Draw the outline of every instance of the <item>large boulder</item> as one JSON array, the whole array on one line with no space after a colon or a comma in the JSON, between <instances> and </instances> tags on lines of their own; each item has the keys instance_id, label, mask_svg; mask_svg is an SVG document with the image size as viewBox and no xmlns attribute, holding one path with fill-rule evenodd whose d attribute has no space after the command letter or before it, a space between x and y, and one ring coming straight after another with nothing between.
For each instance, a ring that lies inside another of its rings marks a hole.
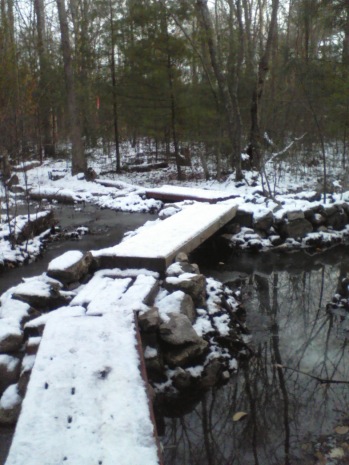
<instances>
[{"instance_id":1,"label":"large boulder","mask_svg":"<svg viewBox=\"0 0 349 465\"><path fill-rule=\"evenodd\" d=\"M208 346L208 342L204 340L199 338L197 342L189 345L183 346L179 346L176 348L171 348L171 350L166 350L164 353L164 359L166 363L170 366L175 367L185 367L190 365L198 361L202 358L206 351Z\"/></svg>"},{"instance_id":2,"label":"large boulder","mask_svg":"<svg viewBox=\"0 0 349 465\"><path fill-rule=\"evenodd\" d=\"M253 226L253 213L251 212L238 209L235 216L234 221L235 222L239 224L243 227L252 228Z\"/></svg>"},{"instance_id":3,"label":"large boulder","mask_svg":"<svg viewBox=\"0 0 349 465\"><path fill-rule=\"evenodd\" d=\"M182 291L176 291L166 296L157 303L159 309L160 317L163 321L168 321L170 315L180 313L186 315L189 319L192 324L196 318L196 312L194 303L192 297Z\"/></svg>"},{"instance_id":4,"label":"large boulder","mask_svg":"<svg viewBox=\"0 0 349 465\"><path fill-rule=\"evenodd\" d=\"M345 212L343 208L338 207L338 209L332 214L327 216L326 221L327 225L332 227L335 230L341 230L345 228L345 227L348 223L348 216Z\"/></svg>"},{"instance_id":5,"label":"large boulder","mask_svg":"<svg viewBox=\"0 0 349 465\"><path fill-rule=\"evenodd\" d=\"M154 307L149 310L138 315L138 321L141 331L146 332L154 332L158 330L160 323L160 319L159 312L158 308Z\"/></svg>"},{"instance_id":6,"label":"large boulder","mask_svg":"<svg viewBox=\"0 0 349 465\"><path fill-rule=\"evenodd\" d=\"M165 322L160 325L160 336L163 341L167 343L175 346L179 346L185 344L191 344L199 342L200 338L194 329L189 319L186 315L180 314L171 314L168 322Z\"/></svg>"},{"instance_id":7,"label":"large boulder","mask_svg":"<svg viewBox=\"0 0 349 465\"><path fill-rule=\"evenodd\" d=\"M26 303L39 310L46 311L55 309L68 303L70 299L68 295L60 293L61 284L51 279L43 279L39 277L37 278L30 278L23 283L18 285L14 290L12 297Z\"/></svg>"},{"instance_id":8,"label":"large boulder","mask_svg":"<svg viewBox=\"0 0 349 465\"><path fill-rule=\"evenodd\" d=\"M303 218L299 218L292 221L287 221L283 223L280 227L280 234L284 237L288 237L296 239L305 237L309 233L313 231L313 227L311 223L307 220Z\"/></svg>"},{"instance_id":9,"label":"large boulder","mask_svg":"<svg viewBox=\"0 0 349 465\"><path fill-rule=\"evenodd\" d=\"M256 215L253 220L253 225L256 230L261 231L269 231L270 227L273 225L273 221L274 217L272 211L266 211L262 214Z\"/></svg>"},{"instance_id":10,"label":"large boulder","mask_svg":"<svg viewBox=\"0 0 349 465\"><path fill-rule=\"evenodd\" d=\"M177 261L168 267L166 271L166 275L169 276L175 276L177 277L185 273L199 274L200 273L199 268L197 264L192 264L185 261L181 261L179 262Z\"/></svg>"},{"instance_id":11,"label":"large boulder","mask_svg":"<svg viewBox=\"0 0 349 465\"><path fill-rule=\"evenodd\" d=\"M164 286L169 292L180 290L187 294L191 296L194 302L197 307L205 307L206 303L206 279L204 275L200 274L188 273L184 273L177 277L168 277L165 279Z\"/></svg>"},{"instance_id":12,"label":"large boulder","mask_svg":"<svg viewBox=\"0 0 349 465\"><path fill-rule=\"evenodd\" d=\"M48 268L47 275L65 284L67 284L78 281L88 274L91 265L93 261L93 257L90 251L84 254L80 251L74 249L73 251L69 251L56 258L49 263Z\"/></svg>"}]
</instances>

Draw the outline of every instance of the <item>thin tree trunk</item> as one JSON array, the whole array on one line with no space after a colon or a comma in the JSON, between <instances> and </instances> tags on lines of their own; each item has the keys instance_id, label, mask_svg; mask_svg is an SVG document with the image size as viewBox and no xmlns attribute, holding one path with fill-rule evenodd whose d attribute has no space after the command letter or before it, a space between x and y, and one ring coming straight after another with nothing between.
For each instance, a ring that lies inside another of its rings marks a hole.
<instances>
[{"instance_id":1,"label":"thin tree trunk","mask_svg":"<svg viewBox=\"0 0 349 465\"><path fill-rule=\"evenodd\" d=\"M40 85L41 91L39 113L39 119L40 129L39 133L40 137L40 145L43 145L44 152L45 156L55 156L55 146L51 129L50 114L50 109L48 75L48 63L47 48L45 36L46 36L45 13L44 4L43 0L34 0L34 5L37 22L38 46L38 50L40 69Z\"/></svg>"},{"instance_id":2,"label":"thin tree trunk","mask_svg":"<svg viewBox=\"0 0 349 465\"><path fill-rule=\"evenodd\" d=\"M61 35L61 41L63 56L65 81L67 96L67 101L70 123L70 135L72 146L72 174L74 175L80 172L86 172L87 166L81 134L81 128L77 106L76 92L71 55L72 55L70 42L65 0L56 0L58 10Z\"/></svg>"},{"instance_id":3,"label":"thin tree trunk","mask_svg":"<svg viewBox=\"0 0 349 465\"><path fill-rule=\"evenodd\" d=\"M231 144L232 156L234 163L234 167L236 170L236 180L242 180L241 161L241 153L236 153L236 138L239 138L239 134L234 131L238 118L237 113L238 109L234 103L228 87L227 80L218 61L217 47L214 38L212 24L209 11L207 4L207 0L197 0L196 5L199 15L199 19L202 28L205 34L211 60L211 64L218 86L222 104L227 117L227 126L229 139Z\"/></svg>"},{"instance_id":4,"label":"thin tree trunk","mask_svg":"<svg viewBox=\"0 0 349 465\"><path fill-rule=\"evenodd\" d=\"M252 94L251 109L250 111L251 117L250 146L252 159L259 170L261 167L262 159L262 136L260 126L260 111L261 101L264 89L266 78L269 71L269 64L273 40L276 32L277 24L277 16L279 5L279 0L273 0L272 7L272 12L269 27L267 41L264 52L259 62L256 83Z\"/></svg>"},{"instance_id":5,"label":"thin tree trunk","mask_svg":"<svg viewBox=\"0 0 349 465\"><path fill-rule=\"evenodd\" d=\"M112 83L113 107L113 117L114 137L115 143L116 165L116 170L118 174L121 170L120 144L119 142L118 116L117 102L116 87L116 78L115 55L115 45L114 22L112 6L111 0L109 4L110 10L111 46L111 60L110 64Z\"/></svg>"}]
</instances>

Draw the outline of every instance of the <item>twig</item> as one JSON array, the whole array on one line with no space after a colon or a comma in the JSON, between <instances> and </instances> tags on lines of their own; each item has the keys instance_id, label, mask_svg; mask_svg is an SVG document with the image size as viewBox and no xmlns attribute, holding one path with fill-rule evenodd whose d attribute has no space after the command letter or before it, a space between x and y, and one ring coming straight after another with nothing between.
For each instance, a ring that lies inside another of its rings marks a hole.
<instances>
[{"instance_id":1,"label":"twig","mask_svg":"<svg viewBox=\"0 0 349 465\"><path fill-rule=\"evenodd\" d=\"M274 364L273 366L279 369L281 369L290 370L307 376L317 381L321 384L349 384L349 381L337 380L326 379L315 376L300 370L290 367L278 364Z\"/></svg>"}]
</instances>

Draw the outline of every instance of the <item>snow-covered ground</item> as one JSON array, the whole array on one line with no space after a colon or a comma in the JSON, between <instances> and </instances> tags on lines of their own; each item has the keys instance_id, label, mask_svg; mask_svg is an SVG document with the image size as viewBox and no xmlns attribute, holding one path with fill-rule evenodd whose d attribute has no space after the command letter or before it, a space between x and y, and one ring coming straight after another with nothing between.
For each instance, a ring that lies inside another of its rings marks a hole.
<instances>
[{"instance_id":1,"label":"snow-covered ground","mask_svg":"<svg viewBox=\"0 0 349 465\"><path fill-rule=\"evenodd\" d=\"M126 171L119 175L106 170L106 166L112 169L111 161L97 153L89 159L89 165L98 175L96 182L87 182L82 174L74 176L70 175L70 162L66 160L46 160L42 166L35 166L25 173L17 172L19 182L25 193L30 192L30 200L23 194L8 192L7 204L11 207L9 213L6 208L4 187L0 184L0 212L1 216L0 229L0 264L20 264L38 255L42 249L42 238L32 238L25 244L11 242L7 239L9 227L7 223L9 217L19 225L20 220L13 219L17 207L28 202L33 204L33 197L39 198L38 211L53 207L59 201L81 204L91 203L98 208L105 208L125 212L160 212L160 217L166 217L180 210L190 202L176 202L172 207L163 209L164 205L161 201L146 197L146 189L160 186L164 184L178 185L192 188L194 196L199 192L212 190L236 197L236 202L242 210L253 213L256 219L270 212L277 217L285 216L288 211L302 211L324 204L324 197L318 197L317 204L312 201L319 187L319 175L321 175L321 167L297 167L278 164L271 162L266 165L267 179L252 171L244 171L244 182L235 182L234 174L228 175L221 182L214 179L205 181L199 163L194 161L193 168L183 168L186 180L180 182L176 180L176 171L174 166L146 173L128 172ZM327 196L327 203L349 201L349 192L342 189L343 182L338 171L331 179L331 194ZM270 247L273 243L261 240L262 247ZM264 194L269 189L273 196Z\"/></svg>"}]
</instances>

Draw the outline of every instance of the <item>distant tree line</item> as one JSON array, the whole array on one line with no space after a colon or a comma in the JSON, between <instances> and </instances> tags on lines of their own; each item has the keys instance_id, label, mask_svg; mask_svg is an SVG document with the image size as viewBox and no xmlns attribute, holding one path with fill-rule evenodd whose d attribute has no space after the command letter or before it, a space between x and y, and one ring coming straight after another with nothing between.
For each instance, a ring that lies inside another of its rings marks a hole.
<instances>
[{"instance_id":1,"label":"distant tree line","mask_svg":"<svg viewBox=\"0 0 349 465\"><path fill-rule=\"evenodd\" d=\"M135 147L140 140L151 140L156 152L171 153L181 178L181 150L199 145L202 164L208 177L207 158L214 160L218 177L226 167L235 170L237 180L242 177L240 152L248 152L255 167L260 168L265 150L283 149L290 141L307 132L307 144L322 146L327 142L336 143L340 148L342 160L345 165L348 146L349 118L349 2L345 0L109 0L0 0L0 154L18 161L34 154L41 159L46 156L59 156L59 147L68 140L71 144L73 157L73 173L86 170L86 151L102 143L106 151L112 149L117 172L121 169L120 143L128 139Z\"/></svg>"}]
</instances>

